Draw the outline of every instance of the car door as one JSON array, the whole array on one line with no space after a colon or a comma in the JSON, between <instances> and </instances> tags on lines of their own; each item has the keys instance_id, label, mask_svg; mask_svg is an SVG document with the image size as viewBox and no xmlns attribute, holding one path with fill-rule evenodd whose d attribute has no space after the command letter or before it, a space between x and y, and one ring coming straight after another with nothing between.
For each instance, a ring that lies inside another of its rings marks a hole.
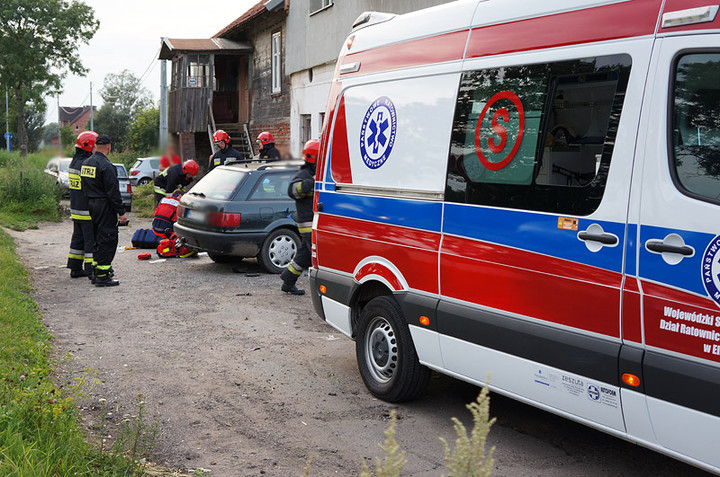
<instances>
[{"instance_id":1,"label":"car door","mask_svg":"<svg viewBox=\"0 0 720 477\"><path fill-rule=\"evenodd\" d=\"M249 230L262 231L275 221L286 219L292 220L291 216L295 210L294 203L287 194L288 187L296 171L261 172L243 207L243 222Z\"/></svg>"},{"instance_id":2,"label":"car door","mask_svg":"<svg viewBox=\"0 0 720 477\"><path fill-rule=\"evenodd\" d=\"M619 399L618 358L621 346L620 309L627 213L635 138L652 41L644 39L599 46L569 48L556 53L528 54L519 57L468 61L460 85L451 147L444 210L440 273L442 299L437 313L444 367L454 373L481 382L489 378L492 386L564 413L582 418L622 432L624 428Z\"/></svg>"},{"instance_id":3,"label":"car door","mask_svg":"<svg viewBox=\"0 0 720 477\"><path fill-rule=\"evenodd\" d=\"M646 135L643 153L642 183L639 190L638 270L639 286L642 293L642 335L646 349L643 365L644 390L653 433L659 445L707 464L720 466L717 443L720 432L720 271L720 34L695 35L660 38L655 48L653 90L646 103L642 129Z\"/></svg>"}]
</instances>

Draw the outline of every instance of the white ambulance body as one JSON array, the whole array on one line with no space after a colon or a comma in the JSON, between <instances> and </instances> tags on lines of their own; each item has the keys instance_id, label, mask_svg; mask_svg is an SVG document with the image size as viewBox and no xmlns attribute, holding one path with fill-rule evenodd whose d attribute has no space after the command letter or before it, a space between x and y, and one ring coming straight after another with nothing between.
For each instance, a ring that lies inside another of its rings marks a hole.
<instances>
[{"instance_id":1,"label":"white ambulance body","mask_svg":"<svg viewBox=\"0 0 720 477\"><path fill-rule=\"evenodd\" d=\"M317 172L311 287L315 310L333 326L355 340L358 363L365 384L374 395L393 402L418 396L432 369L493 390L715 472L720 472L720 19L717 5L697 0L560 1L512 0L467 0L400 16L372 13L361 16L341 52L327 108Z\"/></svg>"}]
</instances>

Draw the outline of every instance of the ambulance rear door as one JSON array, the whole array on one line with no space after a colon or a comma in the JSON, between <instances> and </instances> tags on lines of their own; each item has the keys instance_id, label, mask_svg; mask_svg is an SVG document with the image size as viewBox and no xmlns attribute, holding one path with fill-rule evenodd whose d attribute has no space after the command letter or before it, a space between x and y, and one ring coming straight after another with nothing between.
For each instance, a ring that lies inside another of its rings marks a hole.
<instances>
[{"instance_id":1,"label":"ambulance rear door","mask_svg":"<svg viewBox=\"0 0 720 477\"><path fill-rule=\"evenodd\" d=\"M632 186L641 196L635 202L639 211L638 242L638 275L642 298L642 337L645 345L642 384L653 433L657 443L669 451L717 468L720 464L717 437L720 433L720 279L720 34L691 34L657 39L649 83L653 89L646 99L641 128L645 140L639 142L638 157L642 157L642 183Z\"/></svg>"}]
</instances>

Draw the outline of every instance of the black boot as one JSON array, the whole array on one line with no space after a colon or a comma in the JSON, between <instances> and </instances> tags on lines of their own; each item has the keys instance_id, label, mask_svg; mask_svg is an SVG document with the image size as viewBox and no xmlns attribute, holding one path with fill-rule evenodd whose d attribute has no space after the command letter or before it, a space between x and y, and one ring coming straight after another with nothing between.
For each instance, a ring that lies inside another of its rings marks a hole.
<instances>
[{"instance_id":1,"label":"black boot","mask_svg":"<svg viewBox=\"0 0 720 477\"><path fill-rule=\"evenodd\" d=\"M103 275L105 276L97 276L94 282L95 286L98 287L108 287L117 286L119 285L119 281L111 278L107 275Z\"/></svg>"},{"instance_id":2,"label":"black boot","mask_svg":"<svg viewBox=\"0 0 720 477\"><path fill-rule=\"evenodd\" d=\"M71 278L75 278L88 277L89 275L86 271L82 270L71 270L70 274Z\"/></svg>"},{"instance_id":3,"label":"black boot","mask_svg":"<svg viewBox=\"0 0 720 477\"><path fill-rule=\"evenodd\" d=\"M281 291L295 295L304 295L305 291L297 288L295 284L299 276L294 274L287 269L282 272L281 277L283 281L283 285L281 287Z\"/></svg>"}]
</instances>

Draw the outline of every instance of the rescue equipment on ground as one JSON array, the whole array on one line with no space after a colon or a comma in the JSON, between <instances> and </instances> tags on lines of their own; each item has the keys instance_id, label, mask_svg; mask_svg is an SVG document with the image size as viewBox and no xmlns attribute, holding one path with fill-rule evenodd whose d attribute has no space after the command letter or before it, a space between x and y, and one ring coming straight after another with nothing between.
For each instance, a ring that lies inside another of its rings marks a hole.
<instances>
[{"instance_id":1,"label":"rescue equipment on ground","mask_svg":"<svg viewBox=\"0 0 720 477\"><path fill-rule=\"evenodd\" d=\"M135 231L131 241L133 247L136 247L140 249L155 249L159 242L160 238L150 229L139 229Z\"/></svg>"}]
</instances>

